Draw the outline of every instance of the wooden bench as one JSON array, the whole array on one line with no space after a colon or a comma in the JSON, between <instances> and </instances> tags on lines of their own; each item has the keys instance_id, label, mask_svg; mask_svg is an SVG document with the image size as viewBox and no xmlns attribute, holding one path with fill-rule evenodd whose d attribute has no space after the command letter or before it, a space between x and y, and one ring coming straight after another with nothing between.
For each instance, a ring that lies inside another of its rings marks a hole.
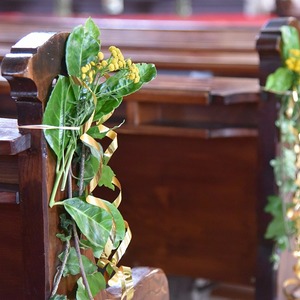
<instances>
[{"instance_id":1,"label":"wooden bench","mask_svg":"<svg viewBox=\"0 0 300 300\"><path fill-rule=\"evenodd\" d=\"M35 35L35 41L31 36L27 36L15 46L11 54L7 54L2 62L2 75L10 82L11 94L16 102L17 113L18 119L8 119L0 118L0 233L1 240L0 245L1 260L0 291L2 299L49 299L56 267L55 261L61 247L54 233L58 231L58 212L54 209L49 209L48 204L49 192L53 183L55 164L51 153L47 148L43 133L39 130L25 129L19 130L17 125L26 125L41 124L44 109L52 82L55 77L63 72L62 63L67 33L43 33ZM169 299L167 279L162 271L158 269L144 267L133 270L134 283L137 300L154 295L159 299ZM120 288L109 288L102 293L100 299L121 299Z\"/></svg>"},{"instance_id":2,"label":"wooden bench","mask_svg":"<svg viewBox=\"0 0 300 300\"><path fill-rule=\"evenodd\" d=\"M131 248L123 259L131 265L152 265L162 267L167 274L183 275L207 278L255 287L256 299L270 300L274 298L274 278L269 260L272 244L264 240L263 235L268 219L263 211L266 199L257 198L256 192L258 176L262 176L262 163L258 164L257 146L264 141L259 137L259 108L260 92L258 79L213 77L201 79L186 75L182 76L163 74L159 74L158 78L136 94L127 98L117 112L115 122L125 119L126 123L119 129L119 144L126 157L116 156L112 161L113 166L124 185L123 191L129 202L129 206L123 208L125 216L133 227L134 237ZM278 52L276 46L280 37L279 26L286 20L273 24L272 42L258 49L261 56L260 71L261 77L267 75L278 61ZM264 34L270 30L267 25L258 41L258 45L263 45L270 38ZM271 62L263 53L273 54Z\"/></svg>"},{"instance_id":3,"label":"wooden bench","mask_svg":"<svg viewBox=\"0 0 300 300\"><path fill-rule=\"evenodd\" d=\"M255 50L255 38L264 21L250 22L242 25L229 22L225 24L216 22L184 20L162 20L120 19L116 18L108 19L95 18L94 20L101 29L104 50L111 45L119 46L127 56L136 61L150 62L155 64L158 69L177 70L191 70L211 72L215 75L257 77L258 73L258 56ZM12 15L0 14L0 57L6 54L12 45L25 35L35 31L51 31L56 32L65 31L69 32L73 27L83 23L85 19L77 17L66 17L62 18L48 16Z\"/></svg>"}]
</instances>

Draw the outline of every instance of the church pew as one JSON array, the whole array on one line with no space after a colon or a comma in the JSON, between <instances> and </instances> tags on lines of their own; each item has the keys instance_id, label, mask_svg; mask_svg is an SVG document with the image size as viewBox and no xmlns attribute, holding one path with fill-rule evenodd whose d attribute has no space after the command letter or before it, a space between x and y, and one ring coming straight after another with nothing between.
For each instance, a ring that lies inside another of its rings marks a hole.
<instances>
[{"instance_id":1,"label":"church pew","mask_svg":"<svg viewBox=\"0 0 300 300\"><path fill-rule=\"evenodd\" d=\"M64 47L68 33L39 33L34 41L31 36L26 36L22 41L22 47L15 47L13 53L4 57L1 67L2 75L9 81L12 98L16 101L17 119L0 118L0 236L0 250L1 258L0 287L1 299L49 299L56 267L57 254L61 252L61 245L55 235L58 230L59 214L56 208L49 209L48 201L54 178L55 166L53 155L48 149L42 131L29 129L18 129L18 125L28 125L41 124L44 109L53 79L64 71L61 63L64 56ZM169 300L168 283L162 269L145 267L133 269L133 280L137 299L145 299L154 295L158 299ZM120 288L107 288L97 299L121 299ZM68 288L66 281L62 286Z\"/></svg>"},{"instance_id":2,"label":"church pew","mask_svg":"<svg viewBox=\"0 0 300 300\"><path fill-rule=\"evenodd\" d=\"M271 245L262 240L263 230L266 220L261 202L257 215L256 184L258 171L257 166L258 159L256 149L258 141L257 139L259 88L257 79L225 78L212 77L200 80L191 76L172 76L162 74L138 93L125 99L115 122L126 119L126 123L119 129L119 143L127 159L115 156L112 162L119 178L124 178L124 193L130 201L129 207L125 207L125 214L132 224L135 236L133 241L135 250L126 254L125 258L128 262L139 265L149 261L161 266L170 274L180 274L197 277L202 276L216 280L233 282L257 287L257 299L272 299L272 284L268 256ZM260 255L259 266L264 265L263 269L256 270L256 261ZM198 222L186 222L192 218ZM259 226L259 237L255 234ZM280 32L275 30L277 39ZM264 68L260 72L270 72Z\"/></svg>"},{"instance_id":3,"label":"church pew","mask_svg":"<svg viewBox=\"0 0 300 300\"><path fill-rule=\"evenodd\" d=\"M263 21L241 25L228 22L224 24L211 21L165 20L117 19L119 18L105 19L99 18L94 19L101 30L104 50L111 45L115 45L121 48L126 55L136 61L150 62L155 64L158 69L177 70L191 70L211 72L215 75L256 77L258 73L258 58L255 48L255 38ZM0 57L9 51L10 47L22 37L31 32L38 31L69 31L75 26L83 23L84 19L77 17L67 17L63 18L47 16L13 15L0 14Z\"/></svg>"}]
</instances>

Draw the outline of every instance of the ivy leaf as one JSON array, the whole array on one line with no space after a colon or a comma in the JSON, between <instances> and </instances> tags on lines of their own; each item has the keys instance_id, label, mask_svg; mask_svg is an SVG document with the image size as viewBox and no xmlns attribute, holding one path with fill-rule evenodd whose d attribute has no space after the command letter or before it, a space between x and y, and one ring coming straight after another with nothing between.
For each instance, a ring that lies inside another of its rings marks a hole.
<instances>
[{"instance_id":1,"label":"ivy leaf","mask_svg":"<svg viewBox=\"0 0 300 300\"><path fill-rule=\"evenodd\" d=\"M291 71L284 67L279 67L275 72L270 74L267 78L265 89L275 93L277 92L282 93L287 91L292 87L293 81L293 75Z\"/></svg>"},{"instance_id":2,"label":"ivy leaf","mask_svg":"<svg viewBox=\"0 0 300 300\"><path fill-rule=\"evenodd\" d=\"M296 28L292 26L287 25L283 25L282 27L281 25L281 31L283 43L282 44L282 54L284 61L290 56L290 53L289 53L291 49L300 49L300 45L298 32Z\"/></svg>"},{"instance_id":3,"label":"ivy leaf","mask_svg":"<svg viewBox=\"0 0 300 300\"><path fill-rule=\"evenodd\" d=\"M71 103L73 103L75 98L70 82L69 78L61 76L60 75L57 81L51 94L44 113L43 120L43 124L55 126L60 127L66 126L66 118L68 114L72 114L72 107ZM70 132L66 130L60 129L53 129L49 130L44 130L45 137L49 145L52 149L56 155L58 159L61 159L63 155L63 151L70 140Z\"/></svg>"},{"instance_id":4,"label":"ivy leaf","mask_svg":"<svg viewBox=\"0 0 300 300\"><path fill-rule=\"evenodd\" d=\"M83 201L79 198L73 198L65 200L60 204L63 204L66 210L71 216L75 221L80 230L92 244L98 247L103 249L109 237L112 227L112 217L110 213L101 208L87 203Z\"/></svg>"},{"instance_id":5,"label":"ivy leaf","mask_svg":"<svg viewBox=\"0 0 300 300\"><path fill-rule=\"evenodd\" d=\"M103 252L103 248L102 247L98 247L93 244L88 240L84 239L82 239L81 238L80 243L81 248L87 249L91 249L93 252L94 257L99 258L100 258Z\"/></svg>"},{"instance_id":6,"label":"ivy leaf","mask_svg":"<svg viewBox=\"0 0 300 300\"><path fill-rule=\"evenodd\" d=\"M268 226L265 234L265 238L275 240L281 250L285 250L288 245L288 236L286 230L285 220L283 211L282 200L280 197L276 196L271 196L269 197L268 198L268 203L265 208L265 211L271 214L273 218L271 222L270 222Z\"/></svg>"},{"instance_id":7,"label":"ivy leaf","mask_svg":"<svg viewBox=\"0 0 300 300\"><path fill-rule=\"evenodd\" d=\"M102 274L99 272L93 274L87 275L87 280L93 297L95 296L102 290L106 287L106 283L104 278ZM76 300L88 300L90 299L83 283L82 277L80 277L77 282L78 287L76 295Z\"/></svg>"},{"instance_id":8,"label":"ivy leaf","mask_svg":"<svg viewBox=\"0 0 300 300\"><path fill-rule=\"evenodd\" d=\"M80 273L80 268L78 259L77 254L75 248L71 247L69 253L67 260L67 261L63 274L64 278L65 277L70 274L71 275L76 275ZM90 261L86 256L82 255L81 256L84 268L86 274L91 274L97 271L97 266ZM58 257L61 261L63 261L64 253L63 251Z\"/></svg>"},{"instance_id":9,"label":"ivy leaf","mask_svg":"<svg viewBox=\"0 0 300 300\"><path fill-rule=\"evenodd\" d=\"M99 182L99 187L104 186L113 190L116 188L112 182L113 178L115 177L115 173L113 171L110 166L104 164L102 167L102 173Z\"/></svg>"}]
</instances>

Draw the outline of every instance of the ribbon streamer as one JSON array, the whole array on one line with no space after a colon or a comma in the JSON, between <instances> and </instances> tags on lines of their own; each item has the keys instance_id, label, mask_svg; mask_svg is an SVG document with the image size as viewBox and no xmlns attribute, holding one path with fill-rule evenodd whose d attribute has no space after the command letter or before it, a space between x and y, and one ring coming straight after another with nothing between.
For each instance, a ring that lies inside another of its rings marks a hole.
<instances>
[{"instance_id":1,"label":"ribbon streamer","mask_svg":"<svg viewBox=\"0 0 300 300\"><path fill-rule=\"evenodd\" d=\"M80 127L66 126L59 126L45 125L41 124L39 125L18 125L17 128L24 129L33 129L44 130L42 129L49 130L57 129L62 130L76 130L74 131L80 130ZM14 128L10 127L8 128L12 128L12 129Z\"/></svg>"}]
</instances>

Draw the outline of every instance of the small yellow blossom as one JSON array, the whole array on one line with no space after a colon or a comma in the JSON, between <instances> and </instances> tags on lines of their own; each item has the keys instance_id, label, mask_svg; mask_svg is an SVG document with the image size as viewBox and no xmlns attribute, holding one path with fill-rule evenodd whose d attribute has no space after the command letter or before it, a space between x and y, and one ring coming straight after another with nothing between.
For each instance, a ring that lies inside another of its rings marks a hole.
<instances>
[{"instance_id":1,"label":"small yellow blossom","mask_svg":"<svg viewBox=\"0 0 300 300\"><path fill-rule=\"evenodd\" d=\"M291 49L289 53L290 53L291 56L285 61L285 63L288 69L294 72L299 73L300 73L300 50L298 49Z\"/></svg>"},{"instance_id":2,"label":"small yellow blossom","mask_svg":"<svg viewBox=\"0 0 300 300\"><path fill-rule=\"evenodd\" d=\"M115 67L113 63L110 63L108 66L109 71L113 72L115 69Z\"/></svg>"},{"instance_id":3,"label":"small yellow blossom","mask_svg":"<svg viewBox=\"0 0 300 300\"><path fill-rule=\"evenodd\" d=\"M98 56L97 54L99 61L100 59L100 61L104 59L104 55L103 52L99 51L101 52L98 52Z\"/></svg>"}]
</instances>

